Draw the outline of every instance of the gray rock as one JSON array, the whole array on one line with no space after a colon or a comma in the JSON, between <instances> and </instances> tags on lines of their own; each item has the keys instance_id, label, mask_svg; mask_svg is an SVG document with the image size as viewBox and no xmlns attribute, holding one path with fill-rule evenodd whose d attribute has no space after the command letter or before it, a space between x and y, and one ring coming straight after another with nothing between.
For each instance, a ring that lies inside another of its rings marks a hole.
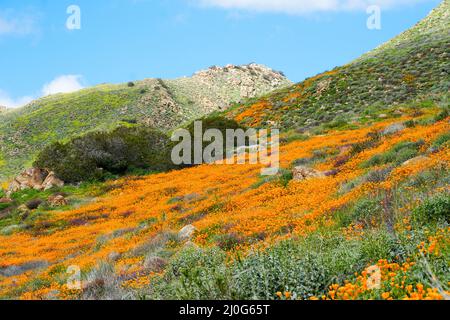
<instances>
[{"instance_id":1,"label":"gray rock","mask_svg":"<svg viewBox=\"0 0 450 320\"><path fill-rule=\"evenodd\" d=\"M326 177L325 173L316 170L305 166L298 166L293 169L293 178L295 181L299 181L306 180L312 178L317 178Z\"/></svg>"},{"instance_id":2,"label":"gray rock","mask_svg":"<svg viewBox=\"0 0 450 320\"><path fill-rule=\"evenodd\" d=\"M404 162L402 165L402 166L406 166L418 163L424 161L428 160L431 158L424 156L419 156L414 158L413 158Z\"/></svg>"},{"instance_id":3,"label":"gray rock","mask_svg":"<svg viewBox=\"0 0 450 320\"><path fill-rule=\"evenodd\" d=\"M193 225L187 225L179 231L178 235L178 239L181 241L190 241L196 229Z\"/></svg>"},{"instance_id":4,"label":"gray rock","mask_svg":"<svg viewBox=\"0 0 450 320\"><path fill-rule=\"evenodd\" d=\"M406 126L402 123L395 123L386 127L383 132L383 135L391 135L402 131L406 129Z\"/></svg>"}]
</instances>

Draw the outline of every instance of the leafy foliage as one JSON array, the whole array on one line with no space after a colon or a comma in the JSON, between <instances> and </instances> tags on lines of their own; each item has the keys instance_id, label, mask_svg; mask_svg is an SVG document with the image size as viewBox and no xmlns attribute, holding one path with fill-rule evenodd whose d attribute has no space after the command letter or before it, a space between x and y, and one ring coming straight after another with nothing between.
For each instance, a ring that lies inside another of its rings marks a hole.
<instances>
[{"instance_id":1,"label":"leafy foliage","mask_svg":"<svg viewBox=\"0 0 450 320\"><path fill-rule=\"evenodd\" d=\"M91 180L102 179L111 174L122 174L135 168L153 171L164 171L172 168L168 147L168 138L158 131L143 127L120 127L110 132L94 132L74 139L66 143L57 142L45 148L39 155L34 165L38 167L45 168L55 172L63 180L70 183Z\"/></svg>"}]
</instances>

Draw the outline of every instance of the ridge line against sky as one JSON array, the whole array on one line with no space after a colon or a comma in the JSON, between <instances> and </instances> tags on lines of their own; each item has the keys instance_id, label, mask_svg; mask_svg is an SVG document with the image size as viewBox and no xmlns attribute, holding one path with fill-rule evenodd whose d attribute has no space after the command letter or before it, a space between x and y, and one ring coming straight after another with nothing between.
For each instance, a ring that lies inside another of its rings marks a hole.
<instances>
[{"instance_id":1,"label":"ridge line against sky","mask_svg":"<svg viewBox=\"0 0 450 320\"><path fill-rule=\"evenodd\" d=\"M3 57L0 61L0 105L19 107L39 97L60 92L73 92L84 87L107 82L117 83L146 78L175 78L188 75L212 65L241 64L256 62L284 72L295 82L353 60L410 27L426 16L431 9L439 4L438 0L207 0L133 0L93 1L83 0L50 2L45 0L24 0L19 3L12 0L2 0L0 7L0 47ZM366 30L366 6L376 3L383 8L383 27L380 31ZM82 14L82 30L68 31L65 27L67 6L75 3L80 6Z\"/></svg>"}]
</instances>

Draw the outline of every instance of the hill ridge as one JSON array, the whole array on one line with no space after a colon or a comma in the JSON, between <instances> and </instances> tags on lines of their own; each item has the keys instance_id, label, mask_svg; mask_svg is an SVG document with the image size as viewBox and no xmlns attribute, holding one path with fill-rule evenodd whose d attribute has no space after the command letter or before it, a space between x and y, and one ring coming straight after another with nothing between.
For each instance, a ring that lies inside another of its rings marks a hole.
<instances>
[{"instance_id":1,"label":"hill ridge","mask_svg":"<svg viewBox=\"0 0 450 320\"><path fill-rule=\"evenodd\" d=\"M151 78L120 84L102 84L70 93L47 96L36 100L24 107L0 114L0 160L0 179L19 172L31 163L36 152L46 145L57 140L64 140L92 130L109 130L121 123L140 123L164 130L168 130L213 111L226 109L230 103L265 94L275 89L293 84L284 75L262 65L249 64L240 66L213 67L197 72L193 76L169 80Z\"/></svg>"}]
</instances>

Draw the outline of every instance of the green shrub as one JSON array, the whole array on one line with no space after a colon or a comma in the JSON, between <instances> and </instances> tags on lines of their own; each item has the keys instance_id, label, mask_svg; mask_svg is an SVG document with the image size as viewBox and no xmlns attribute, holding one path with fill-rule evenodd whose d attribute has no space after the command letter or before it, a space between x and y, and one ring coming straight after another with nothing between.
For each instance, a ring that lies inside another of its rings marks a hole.
<instances>
[{"instance_id":1,"label":"green shrub","mask_svg":"<svg viewBox=\"0 0 450 320\"><path fill-rule=\"evenodd\" d=\"M224 252L218 248L204 249L200 249L193 247L188 247L182 251L172 260L165 273L163 278L156 282L154 291L157 298L170 299L195 300L215 300L219 299L230 298L229 291L229 287L230 277L225 262L226 256Z\"/></svg>"},{"instance_id":2,"label":"green shrub","mask_svg":"<svg viewBox=\"0 0 450 320\"><path fill-rule=\"evenodd\" d=\"M450 142L450 133L444 133L437 138L433 144L433 147L439 149L443 147L449 146Z\"/></svg>"},{"instance_id":3,"label":"green shrub","mask_svg":"<svg viewBox=\"0 0 450 320\"><path fill-rule=\"evenodd\" d=\"M284 187L287 187L289 183L293 178L293 174L292 170L284 169L285 168L280 168L278 173L277 175L267 176L260 176L259 181L252 185L252 189L256 189L263 185L267 183L276 183Z\"/></svg>"},{"instance_id":4,"label":"green shrub","mask_svg":"<svg viewBox=\"0 0 450 320\"><path fill-rule=\"evenodd\" d=\"M210 129L218 129L222 134L223 138L223 147L224 155L213 155L218 160L222 159L226 156L227 152L233 152L233 150L227 150L226 141L226 130L229 129L237 130L238 129L246 130L247 129L235 121L221 116L216 116L212 116L206 117L193 121L183 128L189 131L192 141L191 150L194 150L195 140L195 122L197 121L201 122L202 126L202 134L201 138L202 150L205 150L206 147L212 143L204 140L203 142L203 136L206 131ZM189 167L195 163L194 158L194 153L192 151L191 164L184 164L180 167ZM170 142L170 150L179 143L180 142ZM248 138L244 145L249 145ZM238 147L242 145L237 145Z\"/></svg>"},{"instance_id":5,"label":"green shrub","mask_svg":"<svg viewBox=\"0 0 450 320\"><path fill-rule=\"evenodd\" d=\"M352 223L360 223L367 227L379 223L382 219L383 207L382 209L381 201L377 198L362 198L357 200L355 204L351 206L347 206L336 211L335 216L339 226L345 227Z\"/></svg>"},{"instance_id":6,"label":"green shrub","mask_svg":"<svg viewBox=\"0 0 450 320\"><path fill-rule=\"evenodd\" d=\"M361 244L361 255L368 264L376 263L380 259L386 259L390 260L394 259L399 255L403 248L400 245L390 234L383 230L373 230L369 232L366 232Z\"/></svg>"},{"instance_id":7,"label":"green shrub","mask_svg":"<svg viewBox=\"0 0 450 320\"><path fill-rule=\"evenodd\" d=\"M370 149L376 146L379 142L381 138L381 136L380 132L372 132L367 135L367 140L357 143L353 144L350 153L353 156L362 152L368 149Z\"/></svg>"},{"instance_id":8,"label":"green shrub","mask_svg":"<svg viewBox=\"0 0 450 320\"><path fill-rule=\"evenodd\" d=\"M382 213L382 208L379 199L362 199L356 203L353 209L352 215L352 221L362 222L366 225L371 225L372 219L379 220Z\"/></svg>"},{"instance_id":9,"label":"green shrub","mask_svg":"<svg viewBox=\"0 0 450 320\"><path fill-rule=\"evenodd\" d=\"M64 143L57 142L46 147L38 156L33 166L48 169L55 172L57 176L69 183L103 179L111 175L124 174L130 170L145 169L151 171L164 171L173 167L170 158L170 152L168 148L169 140L164 134L152 129L138 126L140 127L120 127L110 132L93 132Z\"/></svg>"},{"instance_id":10,"label":"green shrub","mask_svg":"<svg viewBox=\"0 0 450 320\"><path fill-rule=\"evenodd\" d=\"M441 108L441 110L434 118L435 121L441 121L445 119L450 116L450 106L447 105L447 106Z\"/></svg>"},{"instance_id":11,"label":"green shrub","mask_svg":"<svg viewBox=\"0 0 450 320\"><path fill-rule=\"evenodd\" d=\"M426 223L431 221L435 222L440 221L450 222L450 194L446 193L442 193L434 196L425 200L420 206L413 210L413 218L416 222L421 223Z\"/></svg>"}]
</instances>

